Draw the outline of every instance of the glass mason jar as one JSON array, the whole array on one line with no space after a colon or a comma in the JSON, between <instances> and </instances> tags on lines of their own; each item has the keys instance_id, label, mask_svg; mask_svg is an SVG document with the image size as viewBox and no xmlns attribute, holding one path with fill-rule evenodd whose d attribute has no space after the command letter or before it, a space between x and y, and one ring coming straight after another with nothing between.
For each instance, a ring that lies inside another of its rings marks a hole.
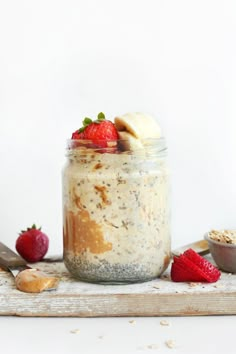
<instances>
[{"instance_id":1,"label":"glass mason jar","mask_svg":"<svg viewBox=\"0 0 236 354\"><path fill-rule=\"evenodd\" d=\"M101 283L131 283L147 281L157 277L166 269L170 261L170 229L169 196L169 175L166 160L166 144L164 138L142 140L142 148L138 148L133 151L124 151L117 152L113 147L96 149L89 145L91 142L80 140L69 140L67 147L67 161L63 171L63 256L65 265L72 275L82 281Z\"/></svg>"}]
</instances>

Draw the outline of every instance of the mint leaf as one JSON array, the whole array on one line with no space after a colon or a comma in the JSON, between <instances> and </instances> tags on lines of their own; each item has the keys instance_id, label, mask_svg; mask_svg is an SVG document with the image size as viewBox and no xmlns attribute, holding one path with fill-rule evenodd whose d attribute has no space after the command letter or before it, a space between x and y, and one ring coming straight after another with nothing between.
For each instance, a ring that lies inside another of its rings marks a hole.
<instances>
[{"instance_id":1,"label":"mint leaf","mask_svg":"<svg viewBox=\"0 0 236 354\"><path fill-rule=\"evenodd\" d=\"M105 114L102 112L100 112L97 116L98 120L104 120L105 118Z\"/></svg>"},{"instance_id":2,"label":"mint leaf","mask_svg":"<svg viewBox=\"0 0 236 354\"><path fill-rule=\"evenodd\" d=\"M85 117L82 124L84 125L78 130L78 133L82 133L91 123L95 123L97 124L101 123L101 121L105 120L105 114L102 112L101 112L97 115L97 119L93 121L91 118L87 117Z\"/></svg>"},{"instance_id":3,"label":"mint leaf","mask_svg":"<svg viewBox=\"0 0 236 354\"><path fill-rule=\"evenodd\" d=\"M83 126L85 127L91 123L92 123L92 119L87 117L85 117L83 121Z\"/></svg>"}]
</instances>

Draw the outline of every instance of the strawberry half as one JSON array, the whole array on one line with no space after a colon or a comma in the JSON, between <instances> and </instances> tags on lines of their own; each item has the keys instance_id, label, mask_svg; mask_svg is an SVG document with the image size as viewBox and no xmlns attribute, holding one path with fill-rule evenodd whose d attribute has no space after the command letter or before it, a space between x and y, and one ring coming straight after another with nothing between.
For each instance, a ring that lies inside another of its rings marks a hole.
<instances>
[{"instance_id":1,"label":"strawberry half","mask_svg":"<svg viewBox=\"0 0 236 354\"><path fill-rule=\"evenodd\" d=\"M105 119L105 115L101 112L97 115L97 119L93 121L91 118L86 117L83 121L83 127L76 131L72 135L72 139L79 140L77 139L87 140L91 141L95 146L95 147L99 147L103 148L117 146L118 134L115 124L110 121Z\"/></svg>"},{"instance_id":2,"label":"strawberry half","mask_svg":"<svg viewBox=\"0 0 236 354\"><path fill-rule=\"evenodd\" d=\"M216 282L219 278L221 274L220 272L214 265L191 249L188 249L182 254L178 257L174 257L174 260L171 267L171 279L176 282L184 282L188 281L197 282Z\"/></svg>"}]
</instances>

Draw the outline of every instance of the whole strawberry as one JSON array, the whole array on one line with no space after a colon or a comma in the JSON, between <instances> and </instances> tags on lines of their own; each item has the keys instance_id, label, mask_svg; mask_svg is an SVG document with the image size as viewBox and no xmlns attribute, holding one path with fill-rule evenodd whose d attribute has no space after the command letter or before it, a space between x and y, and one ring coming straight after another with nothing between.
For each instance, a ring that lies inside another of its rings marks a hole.
<instances>
[{"instance_id":1,"label":"whole strawberry","mask_svg":"<svg viewBox=\"0 0 236 354\"><path fill-rule=\"evenodd\" d=\"M72 135L72 139L79 139L92 141L93 144L97 147L105 148L111 146L110 143L116 144L118 137L118 133L116 128L114 124L110 121L105 119L105 115L101 112L97 115L97 119L93 121L91 118L86 117L83 121L83 127L76 131Z\"/></svg>"},{"instance_id":2,"label":"whole strawberry","mask_svg":"<svg viewBox=\"0 0 236 354\"><path fill-rule=\"evenodd\" d=\"M37 262L43 259L48 250L49 244L49 240L48 236L41 231L41 227L37 229L35 224L33 224L31 228L27 228L27 230L22 231L16 241L16 249L19 254L28 262L32 263Z\"/></svg>"}]
</instances>

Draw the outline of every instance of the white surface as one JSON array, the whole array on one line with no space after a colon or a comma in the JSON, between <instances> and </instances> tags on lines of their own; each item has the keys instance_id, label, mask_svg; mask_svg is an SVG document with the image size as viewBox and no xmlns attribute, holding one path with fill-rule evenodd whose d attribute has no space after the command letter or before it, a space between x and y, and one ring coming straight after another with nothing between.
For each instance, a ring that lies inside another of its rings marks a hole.
<instances>
[{"instance_id":1,"label":"white surface","mask_svg":"<svg viewBox=\"0 0 236 354\"><path fill-rule=\"evenodd\" d=\"M18 231L34 222L43 226L43 230L50 235L50 253L56 253L62 251L61 194L61 168L64 161L64 142L79 125L86 114L92 116L103 110L109 118L128 111L146 111L156 116L168 139L170 168L172 172L172 234L173 246L178 246L200 238L210 228L235 228L236 192L235 136L236 126L236 68L236 5L234 0L171 1L143 0L96 1L68 0L13 0L0 2L0 147L1 185L0 189L1 239L13 248ZM53 348L59 353L66 352L76 353L87 344L89 352L103 353L120 352L122 348L128 353L135 353L137 345L159 343L163 348L163 341L169 337L177 340L180 346L179 352L233 352L235 317L208 318L174 318L172 328L159 328L158 319L139 319L135 327L130 326L127 319L44 319L1 318L1 345L6 346L10 342L18 350L24 346L25 352L31 353L31 348L40 353ZM75 327L81 328L81 335L72 335L69 330ZM104 333L106 340L98 341L97 336Z\"/></svg>"},{"instance_id":2,"label":"white surface","mask_svg":"<svg viewBox=\"0 0 236 354\"><path fill-rule=\"evenodd\" d=\"M200 354L209 353L215 354L222 353L230 354L235 352L235 326L236 316L230 316L228 317L204 317L204 321L201 317L185 318L181 317L169 318L106 318L102 319L96 318L87 319L79 318L50 318L46 319L40 318L12 318L6 317L0 319L1 331L1 347L9 354L30 354L34 353L45 354L57 353L58 354L74 353L89 354L114 354L175 353L187 354L192 353L196 353ZM166 347L165 342L169 340L176 341L176 348L172 349ZM160 321L164 319L170 323L170 326L161 326ZM81 332L77 334L70 332L77 329ZM135 320L136 324L129 323L130 320ZM147 347L153 344L153 350ZM154 347L158 345L158 349Z\"/></svg>"}]
</instances>

